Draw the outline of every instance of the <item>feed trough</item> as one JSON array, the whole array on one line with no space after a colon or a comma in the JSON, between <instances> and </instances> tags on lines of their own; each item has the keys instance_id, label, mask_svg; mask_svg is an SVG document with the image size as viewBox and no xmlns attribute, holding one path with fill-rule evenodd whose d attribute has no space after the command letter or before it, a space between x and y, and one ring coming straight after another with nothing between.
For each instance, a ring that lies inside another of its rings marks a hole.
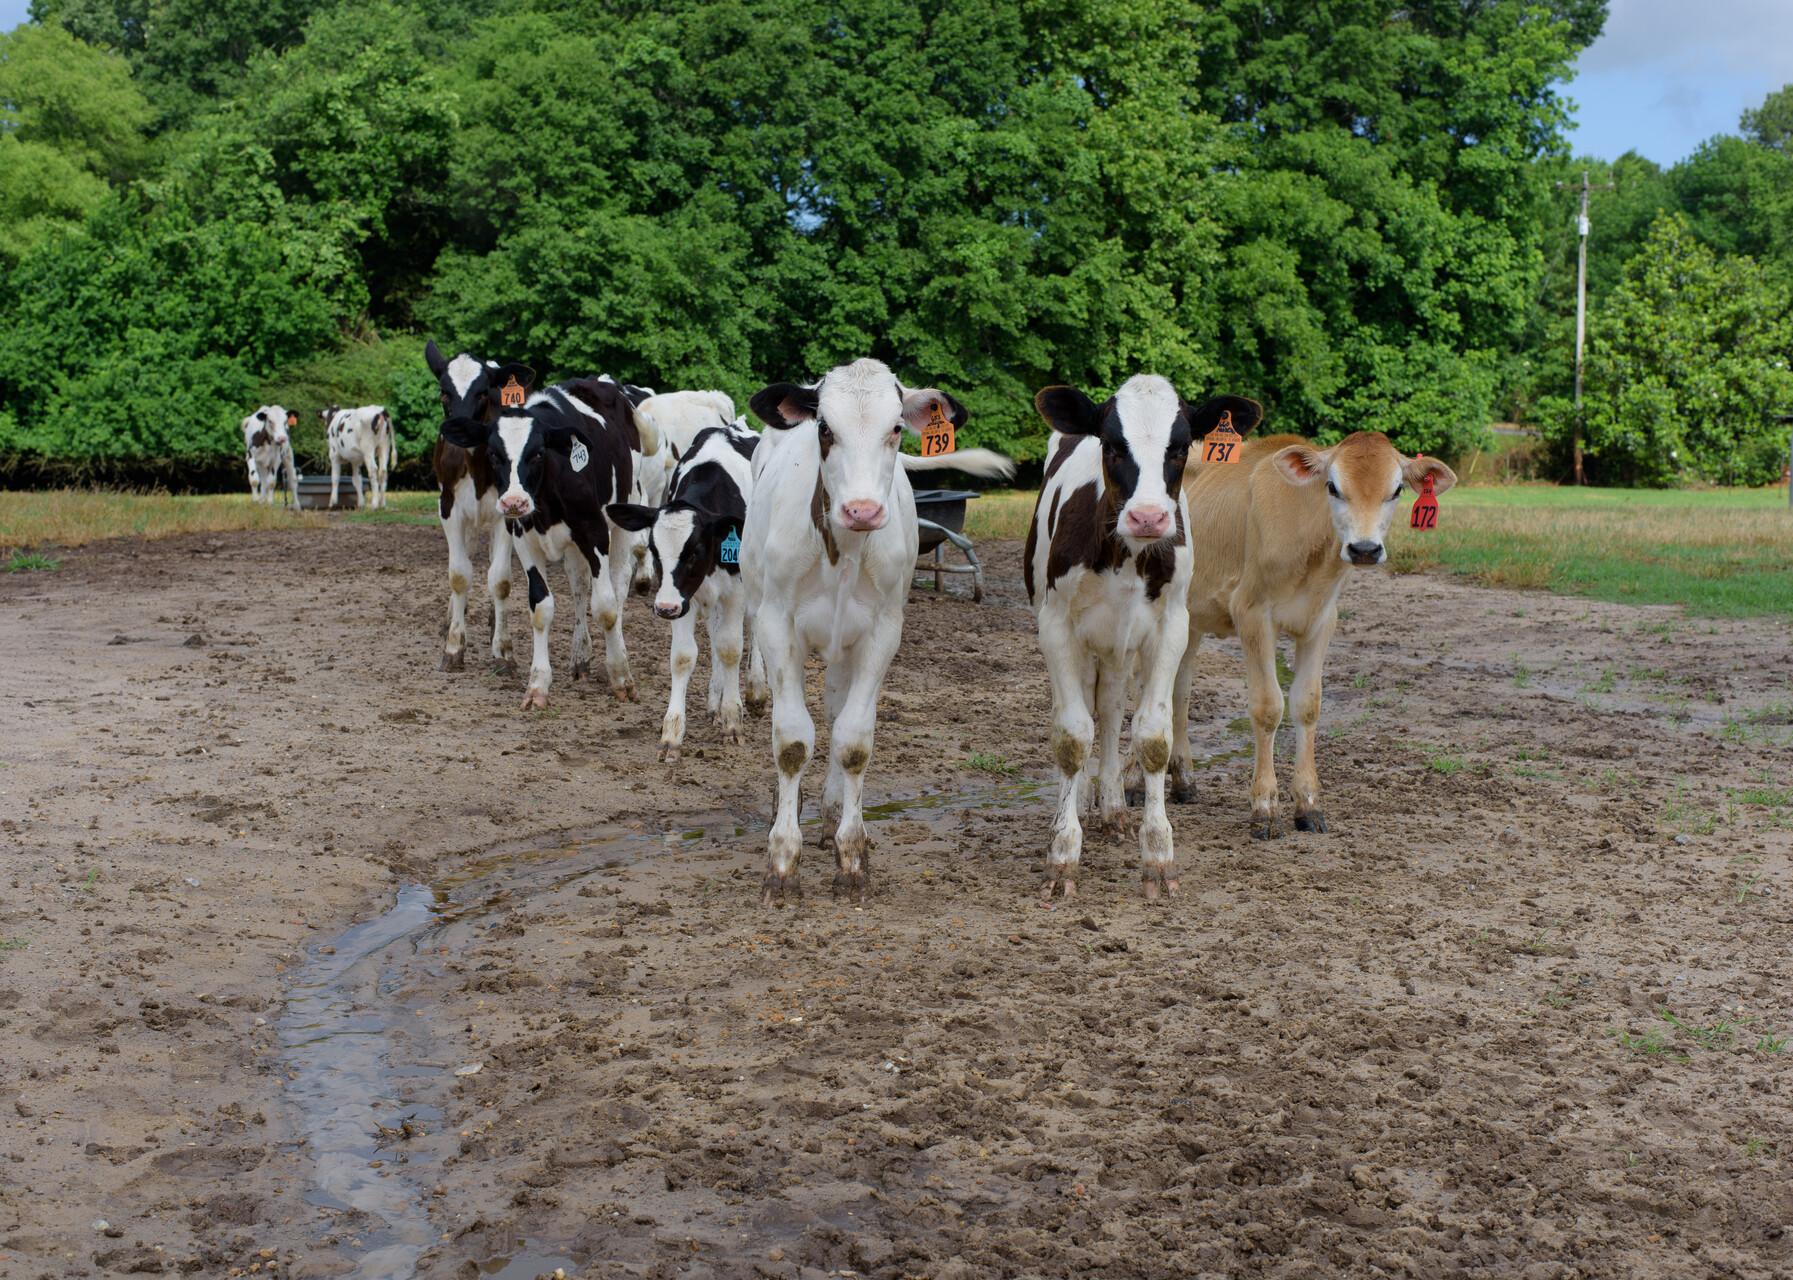
<instances>
[{"instance_id":1,"label":"feed trough","mask_svg":"<svg viewBox=\"0 0 1793 1280\"><path fill-rule=\"evenodd\" d=\"M919 558L914 569L921 573L932 572L934 576L934 591L941 591L944 574L971 574L974 602L982 601L983 585L981 566L972 543L963 533L967 502L979 495L969 491L941 490L922 490L915 493L919 533ZM944 558L944 546L953 545L965 558L965 564L948 564Z\"/></svg>"},{"instance_id":2,"label":"feed trough","mask_svg":"<svg viewBox=\"0 0 1793 1280\"><path fill-rule=\"evenodd\" d=\"M331 488L329 475L301 475L297 482L298 506L305 510L323 510L329 507ZM360 508L352 479L346 473L341 480L338 502L338 510L354 510Z\"/></svg>"}]
</instances>

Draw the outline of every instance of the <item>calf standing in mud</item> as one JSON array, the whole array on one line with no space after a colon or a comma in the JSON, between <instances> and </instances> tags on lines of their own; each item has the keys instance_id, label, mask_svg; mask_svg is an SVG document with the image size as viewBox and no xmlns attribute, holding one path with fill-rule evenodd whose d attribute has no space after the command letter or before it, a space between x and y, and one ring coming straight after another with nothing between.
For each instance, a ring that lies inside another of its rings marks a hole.
<instances>
[{"instance_id":1,"label":"calf standing in mud","mask_svg":"<svg viewBox=\"0 0 1793 1280\"><path fill-rule=\"evenodd\" d=\"M1026 540L1024 574L1053 691L1052 751L1062 779L1043 895L1073 897L1080 858L1086 763L1098 748L1098 804L1104 825L1117 830L1125 820L1119 741L1129 679L1137 664L1142 686L1132 728L1133 750L1145 777L1145 807L1140 829L1141 874L1147 899L1177 893L1172 835L1165 804L1166 769L1171 755L1171 694L1187 639L1187 593L1192 564L1188 507L1178 486L1191 444L1215 428L1223 412L1246 402L1224 396L1192 409L1162 377L1138 374L1100 406L1072 387L1056 386L1039 391L1035 406L1053 430L1048 468Z\"/></svg>"},{"instance_id":2,"label":"calf standing in mud","mask_svg":"<svg viewBox=\"0 0 1793 1280\"><path fill-rule=\"evenodd\" d=\"M488 425L470 417L451 418L442 425L443 440L462 449L483 449L499 489L496 504L527 573L533 631L533 654L524 707L546 707L551 679L547 638L556 606L544 573L551 558L583 562L591 579L589 611L605 632L607 668L613 693L623 701L635 697L621 626L620 605L626 593L627 535L608 521L604 507L631 489L634 436L631 404L617 384L595 378L577 379L529 394L522 404L505 404L527 392L532 371L514 366L504 389L516 388Z\"/></svg>"},{"instance_id":3,"label":"calf standing in mud","mask_svg":"<svg viewBox=\"0 0 1793 1280\"><path fill-rule=\"evenodd\" d=\"M720 719L724 741L737 744L743 740L743 705L740 671L744 634L744 591L740 575L741 533L752 496L752 457L762 438L755 432L729 424L707 428L685 442L684 458L672 475L664 506L616 503L607 508L610 520L624 530L646 533L656 591L653 608L658 617L671 620L670 667L671 685L659 752L660 761L677 761L685 734L687 687L698 657L696 629L700 615L706 621L711 646L711 671L706 704L711 715ZM749 679L749 701L765 702L765 681L756 644Z\"/></svg>"}]
</instances>

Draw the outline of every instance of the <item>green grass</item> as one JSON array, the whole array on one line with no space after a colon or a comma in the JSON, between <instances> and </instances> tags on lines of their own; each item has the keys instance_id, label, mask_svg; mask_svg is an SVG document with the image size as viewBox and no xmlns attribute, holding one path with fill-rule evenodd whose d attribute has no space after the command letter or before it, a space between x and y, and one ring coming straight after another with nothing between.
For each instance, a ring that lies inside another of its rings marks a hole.
<instances>
[{"instance_id":1,"label":"green grass","mask_svg":"<svg viewBox=\"0 0 1793 1280\"><path fill-rule=\"evenodd\" d=\"M965 764L967 768L1001 776L1013 776L1019 773L1019 768L1001 757L981 752L975 752L966 758Z\"/></svg>"},{"instance_id":2,"label":"green grass","mask_svg":"<svg viewBox=\"0 0 1793 1280\"><path fill-rule=\"evenodd\" d=\"M14 551L4 565L5 571L9 573L28 572L48 572L56 570L60 563L56 558L39 553L29 553L22 551Z\"/></svg>"},{"instance_id":3,"label":"green grass","mask_svg":"<svg viewBox=\"0 0 1793 1280\"><path fill-rule=\"evenodd\" d=\"M56 560L25 548L76 547L104 539L124 537L156 538L195 533L215 533L270 529L321 528L336 522L434 525L437 495L430 491L388 493L388 507L380 511L343 513L297 512L281 507L256 504L245 494L181 495L154 492L61 489L37 491L0 491L0 555L11 555L0 566L15 572L57 568Z\"/></svg>"},{"instance_id":4,"label":"green grass","mask_svg":"<svg viewBox=\"0 0 1793 1280\"><path fill-rule=\"evenodd\" d=\"M1793 514L1781 489L1655 490L1582 489L1542 485L1454 489L1442 498L1437 532L1411 532L1400 515L1390 542L1392 564L1399 571L1441 569L1491 585L1540 589L1629 604L1679 604L1697 616L1793 615Z\"/></svg>"}]
</instances>

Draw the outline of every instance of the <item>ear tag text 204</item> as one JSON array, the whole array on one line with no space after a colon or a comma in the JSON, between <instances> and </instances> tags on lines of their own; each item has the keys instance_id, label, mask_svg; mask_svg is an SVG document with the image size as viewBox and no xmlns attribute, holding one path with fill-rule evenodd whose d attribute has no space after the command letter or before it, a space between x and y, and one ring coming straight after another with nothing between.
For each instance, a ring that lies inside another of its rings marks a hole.
<instances>
[{"instance_id":1,"label":"ear tag text 204","mask_svg":"<svg viewBox=\"0 0 1793 1280\"><path fill-rule=\"evenodd\" d=\"M738 565L741 542L738 530L732 526L720 545L719 559L721 564L728 565Z\"/></svg>"},{"instance_id":2,"label":"ear tag text 204","mask_svg":"<svg viewBox=\"0 0 1793 1280\"><path fill-rule=\"evenodd\" d=\"M525 393L517 378L512 374L500 391L500 399L501 407L508 408L523 407L525 399Z\"/></svg>"},{"instance_id":3,"label":"ear tag text 204","mask_svg":"<svg viewBox=\"0 0 1793 1280\"><path fill-rule=\"evenodd\" d=\"M955 451L955 425L945 414L940 401L936 400L930 406L930 419L921 429L921 439L920 452L923 457L941 456Z\"/></svg>"},{"instance_id":4,"label":"ear tag text 204","mask_svg":"<svg viewBox=\"0 0 1793 1280\"><path fill-rule=\"evenodd\" d=\"M1203 440L1202 459L1204 463L1238 463L1239 451L1243 440L1233 425L1231 411L1224 411L1219 422Z\"/></svg>"},{"instance_id":5,"label":"ear tag text 204","mask_svg":"<svg viewBox=\"0 0 1793 1280\"><path fill-rule=\"evenodd\" d=\"M1433 473L1428 472L1422 482L1420 495L1412 505L1410 520L1410 527L1416 530L1434 531L1437 523L1438 509Z\"/></svg>"}]
</instances>

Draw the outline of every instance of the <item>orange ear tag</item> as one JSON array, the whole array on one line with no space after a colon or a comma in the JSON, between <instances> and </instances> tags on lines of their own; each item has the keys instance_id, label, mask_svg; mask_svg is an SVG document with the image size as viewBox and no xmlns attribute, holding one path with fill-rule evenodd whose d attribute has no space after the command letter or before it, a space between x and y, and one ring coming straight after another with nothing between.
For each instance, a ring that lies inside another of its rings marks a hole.
<instances>
[{"instance_id":1,"label":"orange ear tag","mask_svg":"<svg viewBox=\"0 0 1793 1280\"><path fill-rule=\"evenodd\" d=\"M500 402L502 407L509 408L522 407L525 400L525 392L513 374L501 390L500 395Z\"/></svg>"},{"instance_id":2,"label":"orange ear tag","mask_svg":"<svg viewBox=\"0 0 1793 1280\"><path fill-rule=\"evenodd\" d=\"M290 428L297 427L298 423L298 418L296 413L288 412L287 424Z\"/></svg>"},{"instance_id":3,"label":"orange ear tag","mask_svg":"<svg viewBox=\"0 0 1793 1280\"><path fill-rule=\"evenodd\" d=\"M1417 530L1435 530L1438 516L1438 505L1434 490L1435 486L1433 473L1428 472L1423 480L1420 495L1412 505L1410 520L1410 527Z\"/></svg>"},{"instance_id":4,"label":"orange ear tag","mask_svg":"<svg viewBox=\"0 0 1793 1280\"><path fill-rule=\"evenodd\" d=\"M1244 442L1232 424L1231 410L1225 410L1219 423L1203 440L1202 459L1204 463L1237 463L1239 459L1239 447Z\"/></svg>"},{"instance_id":5,"label":"orange ear tag","mask_svg":"<svg viewBox=\"0 0 1793 1280\"><path fill-rule=\"evenodd\" d=\"M921 440L920 451L922 457L935 457L955 452L955 428L953 422L945 416L940 401L936 400L931 404L929 421L921 428Z\"/></svg>"}]
</instances>

